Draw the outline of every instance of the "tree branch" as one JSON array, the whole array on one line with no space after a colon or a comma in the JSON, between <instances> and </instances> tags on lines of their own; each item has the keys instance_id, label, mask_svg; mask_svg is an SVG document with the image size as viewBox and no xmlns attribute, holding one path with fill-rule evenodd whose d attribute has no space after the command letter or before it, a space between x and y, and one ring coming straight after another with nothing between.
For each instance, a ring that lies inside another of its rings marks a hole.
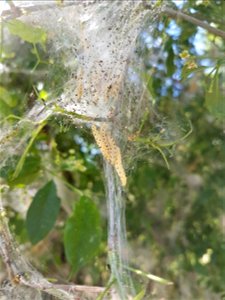
<instances>
[{"instance_id":1,"label":"tree branch","mask_svg":"<svg viewBox=\"0 0 225 300\"><path fill-rule=\"evenodd\" d=\"M180 11L177 11L171 8L167 7L166 6L163 10L163 13L174 19L179 18L177 19L182 19L191 23L198 26L203 28L209 32L222 38L225 40L225 32L221 30L211 26L207 23L201 20L195 18L184 13Z\"/></svg>"},{"instance_id":2,"label":"tree branch","mask_svg":"<svg viewBox=\"0 0 225 300\"><path fill-rule=\"evenodd\" d=\"M62 8L70 6L76 5L76 2L71 2L69 3L60 5L60 6L55 3L49 3L41 5L36 5L24 7L14 6L17 9L12 9L11 5L9 4L10 5L10 9L2 11L1 18L6 21L12 19L16 18L32 13L49 9Z\"/></svg>"},{"instance_id":3,"label":"tree branch","mask_svg":"<svg viewBox=\"0 0 225 300\"><path fill-rule=\"evenodd\" d=\"M162 13L163 13L174 19L179 18L177 19L182 19L191 23L198 26L203 28L209 32L224 39L225 41L225 31L223 31L214 27L210 26L207 22L203 21L179 11L173 9L169 7L165 7L162 11ZM11 7L11 9L9 10L3 11L1 16L5 21L15 18L22 16L22 15L48 9L56 8L57 6L56 4L48 4L31 6L22 8L23 7L17 7L11 2L9 2ZM58 7L63 8L68 6L77 5L76 1L74 2L67 3L59 6ZM145 8L148 9L152 9L152 5L146 4L145 3ZM91 2L95 4L95 1Z\"/></svg>"}]
</instances>

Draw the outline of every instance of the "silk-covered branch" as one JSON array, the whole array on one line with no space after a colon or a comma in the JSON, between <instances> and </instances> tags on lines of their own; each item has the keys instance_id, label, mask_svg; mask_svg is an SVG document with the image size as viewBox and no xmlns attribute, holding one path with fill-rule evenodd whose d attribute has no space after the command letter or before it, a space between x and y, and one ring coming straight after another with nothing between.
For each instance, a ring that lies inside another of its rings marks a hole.
<instances>
[{"instance_id":1,"label":"silk-covered branch","mask_svg":"<svg viewBox=\"0 0 225 300\"><path fill-rule=\"evenodd\" d=\"M165 7L162 11L162 13L174 19L181 19L200 27L215 35L220 37L225 40L225 31L216 28L209 25L206 21L200 20L181 11L175 10L169 7ZM25 7L18 7L14 5L12 1L10 1L10 5L11 9L3 11L1 17L3 20L7 21L7 20L20 17L20 16L35 12L48 9L56 8L57 6L56 4L34 5L35 6ZM67 4L58 5L59 8L68 7L66 6L76 5L76 0L75 2L65 3ZM152 8L152 4L148 5L145 2L145 6L147 8L145 9Z\"/></svg>"}]
</instances>

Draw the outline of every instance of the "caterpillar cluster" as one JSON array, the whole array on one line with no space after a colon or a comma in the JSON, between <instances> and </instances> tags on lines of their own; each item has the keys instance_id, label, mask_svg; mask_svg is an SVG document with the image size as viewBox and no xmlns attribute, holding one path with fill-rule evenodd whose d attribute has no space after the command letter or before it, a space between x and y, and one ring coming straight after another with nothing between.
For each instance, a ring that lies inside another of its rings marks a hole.
<instances>
[{"instance_id":1,"label":"caterpillar cluster","mask_svg":"<svg viewBox=\"0 0 225 300\"><path fill-rule=\"evenodd\" d=\"M104 126L98 127L92 124L92 132L96 142L100 149L103 156L115 169L120 179L122 187L123 186L125 186L127 182L127 178L125 172L122 162L121 153L120 149L116 144L114 140L107 129L107 127L103 125Z\"/></svg>"}]
</instances>

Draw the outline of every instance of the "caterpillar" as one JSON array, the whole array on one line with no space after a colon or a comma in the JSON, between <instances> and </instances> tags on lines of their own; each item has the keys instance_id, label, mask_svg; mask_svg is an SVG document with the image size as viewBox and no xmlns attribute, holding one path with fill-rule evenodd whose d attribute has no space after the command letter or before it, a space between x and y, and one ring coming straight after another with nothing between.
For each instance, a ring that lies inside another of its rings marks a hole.
<instances>
[{"instance_id":1,"label":"caterpillar","mask_svg":"<svg viewBox=\"0 0 225 300\"><path fill-rule=\"evenodd\" d=\"M122 162L121 153L120 149L116 144L114 140L105 126L98 127L94 125L92 125L92 132L96 142L100 149L103 156L115 169L121 182L121 186L125 186L127 182L127 178L125 172Z\"/></svg>"}]
</instances>

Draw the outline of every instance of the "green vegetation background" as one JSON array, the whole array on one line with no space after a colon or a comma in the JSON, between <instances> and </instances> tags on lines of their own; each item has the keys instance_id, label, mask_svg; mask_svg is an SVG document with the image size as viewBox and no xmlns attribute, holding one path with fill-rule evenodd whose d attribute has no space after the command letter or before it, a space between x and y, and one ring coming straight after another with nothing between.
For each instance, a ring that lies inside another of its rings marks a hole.
<instances>
[{"instance_id":1,"label":"green vegetation background","mask_svg":"<svg viewBox=\"0 0 225 300\"><path fill-rule=\"evenodd\" d=\"M136 278L140 288L146 285L149 295L154 299L220 299L225 292L225 118L224 62L225 42L220 38L204 32L189 23L180 20L176 22L164 16L159 21L149 48L147 40L143 39L140 49L140 54L145 62L144 78L147 78L149 92L154 96L154 110L158 112L162 119L159 128L153 129L158 135L158 144L164 129L170 136L170 131L187 132L187 120L190 120L193 128L192 133L186 138L163 149L170 166L169 171L159 151L154 148L135 163L134 168L128 170L128 186L126 194L126 217L132 267L161 277L173 282L173 286L165 286L141 276ZM1 183L10 187L6 194L3 187L1 192L6 196L8 214L11 228L20 244L25 244L30 261L46 276L63 282L74 271L70 280L78 284L105 285L110 275L107 265L107 220L101 156L88 129L73 126L69 121L59 117L50 119L38 132L35 140L28 152L21 170L15 177L15 167L20 157L10 157L8 163L1 171ZM28 38L20 35L12 36L11 42L2 43L1 63L8 69L1 72L0 102L2 123L10 114L20 117L37 102L47 102L49 91L55 90L60 94L60 87L67 74L63 64L56 64L44 51L45 36L36 31L36 40L29 40L29 31ZM185 1L181 10L213 23L220 29L225 30L225 2L221 0L214 1ZM89 241L91 237L95 238L88 251L83 241ZM161 54L153 64L152 58L159 50ZM38 90L38 82L43 82L45 86ZM76 239L72 233L71 226L76 229ZM216 68L210 75L210 69L202 66ZM34 72L30 72L39 60ZM16 121L9 119L10 124ZM45 80L46 69L48 74Z\"/></svg>"}]
</instances>

